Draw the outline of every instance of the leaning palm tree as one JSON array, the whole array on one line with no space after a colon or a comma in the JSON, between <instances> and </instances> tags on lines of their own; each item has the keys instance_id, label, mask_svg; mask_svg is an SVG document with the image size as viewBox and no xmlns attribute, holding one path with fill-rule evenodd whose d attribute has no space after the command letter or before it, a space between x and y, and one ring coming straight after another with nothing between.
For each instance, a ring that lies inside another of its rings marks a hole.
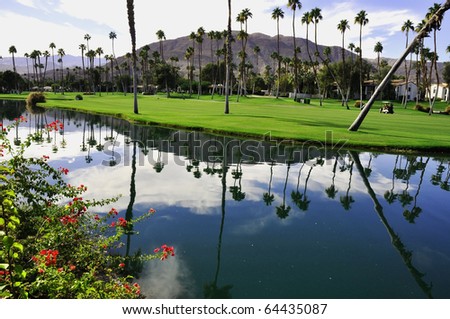
<instances>
[{"instance_id":1,"label":"leaning palm tree","mask_svg":"<svg viewBox=\"0 0 450 319\"><path fill-rule=\"evenodd\" d=\"M132 48L133 79L134 101L134 106L133 110L135 114L139 114L138 110L137 89L137 68L136 39L135 19L134 8L134 0L127 0L127 9L129 29L131 38Z\"/></svg>"},{"instance_id":2,"label":"leaning palm tree","mask_svg":"<svg viewBox=\"0 0 450 319\"><path fill-rule=\"evenodd\" d=\"M293 37L294 55L294 59L293 64L294 62L294 98L295 100L298 90L299 86L298 81L298 59L297 54L298 50L296 45L295 28L295 14L297 9L301 10L302 6L301 1L297 0L288 0L288 4L287 5L293 12L292 29L293 27Z\"/></svg>"},{"instance_id":3,"label":"leaning palm tree","mask_svg":"<svg viewBox=\"0 0 450 319\"><path fill-rule=\"evenodd\" d=\"M272 15L272 19L276 20L277 26L277 53L279 57L280 55L280 39L279 24L279 20L284 18L284 11L279 7L277 7L273 10ZM281 78L281 73L280 75L281 69L281 59L279 59L278 62L278 82L277 87L276 98L279 98L279 94Z\"/></svg>"},{"instance_id":4,"label":"leaning palm tree","mask_svg":"<svg viewBox=\"0 0 450 319\"><path fill-rule=\"evenodd\" d=\"M417 45L423 38L427 36L432 29L433 24L439 24L442 20L445 12L450 9L450 0L446 0L434 14L428 18L422 29L420 30L414 39L407 48L402 55L394 64L383 80L377 88L370 99L366 105L355 120L348 129L350 131L357 131L361 125L368 113L375 100L376 96L382 91L393 75L396 72L407 56Z\"/></svg>"},{"instance_id":5,"label":"leaning palm tree","mask_svg":"<svg viewBox=\"0 0 450 319\"><path fill-rule=\"evenodd\" d=\"M343 97L342 104L343 107L345 103L346 108L349 109L348 104L349 87L347 84L348 82L345 75L346 71L345 54L345 31L351 28L347 19L342 19L337 26L337 28L342 34L342 46L341 50L342 64L342 91L343 89L342 96Z\"/></svg>"},{"instance_id":6,"label":"leaning palm tree","mask_svg":"<svg viewBox=\"0 0 450 319\"><path fill-rule=\"evenodd\" d=\"M409 31L414 31L414 26L412 21L408 19L402 26L401 29L402 32L405 32L406 38L406 43L405 48L407 48L409 44ZM405 60L405 82L406 92L408 92L409 86L409 79L410 71L412 63L412 51L410 54L410 58L409 69L406 59ZM407 97L407 93L403 95L402 103L403 104L405 109L407 104L408 99Z\"/></svg>"},{"instance_id":7,"label":"leaning palm tree","mask_svg":"<svg viewBox=\"0 0 450 319\"><path fill-rule=\"evenodd\" d=\"M360 25L359 40L359 57L360 71L359 69L360 77L360 102L362 106L363 96L363 83L362 68L363 64L362 57L362 32L363 26L365 26L369 21L367 17L367 14L365 10L361 10L357 15L354 20L354 23Z\"/></svg>"}]
</instances>

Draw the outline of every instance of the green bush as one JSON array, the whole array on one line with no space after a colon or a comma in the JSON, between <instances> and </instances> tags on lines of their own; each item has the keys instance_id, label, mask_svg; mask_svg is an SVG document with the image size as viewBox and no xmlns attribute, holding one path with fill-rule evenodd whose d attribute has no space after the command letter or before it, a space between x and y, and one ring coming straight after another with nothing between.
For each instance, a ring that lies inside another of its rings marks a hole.
<instances>
[{"instance_id":1,"label":"green bush","mask_svg":"<svg viewBox=\"0 0 450 319\"><path fill-rule=\"evenodd\" d=\"M30 92L26 100L27 105L33 107L34 107L38 104L36 103L44 103L46 102L46 98L44 94L41 92Z\"/></svg>"},{"instance_id":2,"label":"green bush","mask_svg":"<svg viewBox=\"0 0 450 319\"><path fill-rule=\"evenodd\" d=\"M83 96L81 94L77 94L75 97L75 100L83 100Z\"/></svg>"},{"instance_id":3,"label":"green bush","mask_svg":"<svg viewBox=\"0 0 450 319\"><path fill-rule=\"evenodd\" d=\"M86 200L81 197L87 189L85 185L71 186L64 181L64 176L70 172L64 168L53 168L48 162L49 156L45 155L40 158L24 157L24 151L37 137L30 136L17 147L11 145L7 134L27 119L22 117L0 132L0 139L3 146L1 155L5 154L5 160L0 161L0 298L138 298L142 297L139 285L133 281L132 274L136 274L144 261L158 258L163 260L174 255L173 247L163 245L149 254L130 256L121 256L110 252L117 251L124 241L123 237L133 233L133 228L136 223L153 215L155 211L151 208L148 213L134 220L128 220L117 216L118 212L112 206L117 198L98 200ZM62 123L55 121L43 129L49 131L63 129ZM97 214L90 212L93 207L102 207L105 214Z\"/></svg>"}]
</instances>

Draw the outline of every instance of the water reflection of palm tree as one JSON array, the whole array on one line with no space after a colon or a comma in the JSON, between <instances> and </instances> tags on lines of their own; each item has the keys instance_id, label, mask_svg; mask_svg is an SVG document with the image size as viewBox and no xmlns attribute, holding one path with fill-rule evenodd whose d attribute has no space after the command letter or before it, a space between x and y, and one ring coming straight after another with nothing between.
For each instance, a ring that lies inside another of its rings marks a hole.
<instances>
[{"instance_id":1,"label":"water reflection of palm tree","mask_svg":"<svg viewBox=\"0 0 450 319\"><path fill-rule=\"evenodd\" d=\"M338 189L335 186L335 179L337 166L338 160L338 156L336 156L335 159L335 161L332 172L333 172L332 180L331 182L331 186L325 189L325 192L330 199L334 199L337 193L338 193Z\"/></svg>"},{"instance_id":2,"label":"water reflection of palm tree","mask_svg":"<svg viewBox=\"0 0 450 319\"><path fill-rule=\"evenodd\" d=\"M281 205L276 207L276 212L277 216L281 219L284 219L288 217L291 208L288 204L286 207L286 200L285 202L286 195L286 191L289 174L291 162L289 161L288 160L287 166L286 177L283 190L283 198L282 203Z\"/></svg>"},{"instance_id":3,"label":"water reflection of palm tree","mask_svg":"<svg viewBox=\"0 0 450 319\"><path fill-rule=\"evenodd\" d=\"M86 136L86 116L84 119L83 127L82 142L81 147L81 151L83 152L87 151Z\"/></svg>"},{"instance_id":4,"label":"water reflection of palm tree","mask_svg":"<svg viewBox=\"0 0 450 319\"><path fill-rule=\"evenodd\" d=\"M392 172L392 188L384 193L384 197L389 204L392 204L396 200L398 195L395 192L394 194L395 183L396 171L399 158L399 155L397 155L396 158L393 171Z\"/></svg>"},{"instance_id":5,"label":"water reflection of palm tree","mask_svg":"<svg viewBox=\"0 0 450 319\"><path fill-rule=\"evenodd\" d=\"M101 135L102 130L103 122L102 124L103 117L100 117L100 122L98 126L99 130L98 129L99 133L99 142L96 146L97 151L101 152L102 151L104 150L104 144L102 144L102 133Z\"/></svg>"},{"instance_id":6,"label":"water reflection of palm tree","mask_svg":"<svg viewBox=\"0 0 450 319\"><path fill-rule=\"evenodd\" d=\"M232 194L232 198L236 201L241 201L246 198L245 197L245 192L242 192L242 175L243 177L242 166L241 158L240 156L238 162L236 165L236 169L232 171L232 173L231 174L234 180L234 185L230 187L230 191ZM236 182L239 181L239 183L237 187Z\"/></svg>"},{"instance_id":7,"label":"water reflection of palm tree","mask_svg":"<svg viewBox=\"0 0 450 319\"><path fill-rule=\"evenodd\" d=\"M417 199L420 192L426 167L430 159L429 157L424 164L422 168L422 171L416 193L414 197L414 204L411 210L405 209L403 213L403 215L407 221L411 222L409 223L414 223L416 218L419 216L422 211L422 209L421 208L417 206Z\"/></svg>"},{"instance_id":8,"label":"water reflection of palm tree","mask_svg":"<svg viewBox=\"0 0 450 319\"><path fill-rule=\"evenodd\" d=\"M389 224L383 212L383 208L378 199L367 177L364 172L364 169L359 158L359 154L354 151L349 151L352 157L356 167L363 182L367 189L368 193L372 200L374 204L374 210L378 215L381 221L385 227L391 239L391 242L394 247L399 253L404 263L419 286L428 298L432 298L432 285L427 283L423 280L424 274L414 267L412 263L413 259L412 252L407 250L401 239L395 232Z\"/></svg>"},{"instance_id":9,"label":"water reflection of palm tree","mask_svg":"<svg viewBox=\"0 0 450 319\"><path fill-rule=\"evenodd\" d=\"M352 202L353 204L354 202L354 200L352 196L350 195L349 194L351 188L352 176L354 161L352 161L351 164L347 165L347 169L349 170L349 180L347 190L345 196L341 196L340 199L340 201L342 205L345 210L350 210Z\"/></svg>"},{"instance_id":10,"label":"water reflection of palm tree","mask_svg":"<svg viewBox=\"0 0 450 319\"><path fill-rule=\"evenodd\" d=\"M306 163L303 163L299 170L296 192L292 191L291 196L292 199L299 209L303 211L307 211L309 207L310 201L306 195L307 191L307 187L308 183L312 170L314 166L310 166L307 176L305 180L304 189L302 193L299 192L299 186L301 174L301 172L305 164Z\"/></svg>"},{"instance_id":11,"label":"water reflection of palm tree","mask_svg":"<svg viewBox=\"0 0 450 319\"><path fill-rule=\"evenodd\" d=\"M449 181L450 179L450 162L448 162L447 167L447 174L444 180L442 178L444 173L446 169L444 165L443 166L444 161L442 158L437 168L436 174L431 175L431 181L432 185L438 186L439 185L441 189L445 190L446 191L450 191Z\"/></svg>"},{"instance_id":12,"label":"water reflection of palm tree","mask_svg":"<svg viewBox=\"0 0 450 319\"><path fill-rule=\"evenodd\" d=\"M221 222L220 226L218 242L217 251L217 262L215 274L213 282L204 285L204 297L208 299L228 299L232 297L230 291L233 286L231 285L225 285L221 287L217 287L220 270L221 262L222 237L223 235L224 225L226 210L226 191L227 189L226 178L228 170L227 157L227 144L224 144L222 163L221 176L222 191L221 196Z\"/></svg>"},{"instance_id":13,"label":"water reflection of palm tree","mask_svg":"<svg viewBox=\"0 0 450 319\"><path fill-rule=\"evenodd\" d=\"M267 192L263 194L263 199L266 205L267 206L271 205L274 200L274 196L275 195L271 194L271 186L273 175L273 167L275 164L275 162L271 161L269 165L270 165L270 177L268 187L268 192Z\"/></svg>"}]
</instances>

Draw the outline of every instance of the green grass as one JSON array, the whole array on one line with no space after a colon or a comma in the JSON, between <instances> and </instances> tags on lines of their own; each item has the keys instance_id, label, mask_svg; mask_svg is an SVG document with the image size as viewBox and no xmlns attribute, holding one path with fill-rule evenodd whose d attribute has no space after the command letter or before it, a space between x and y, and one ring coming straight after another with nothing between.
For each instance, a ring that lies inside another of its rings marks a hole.
<instances>
[{"instance_id":1,"label":"green grass","mask_svg":"<svg viewBox=\"0 0 450 319\"><path fill-rule=\"evenodd\" d=\"M359 110L351 105L351 110L346 110L337 100L325 100L321 108L318 100L312 100L310 105L300 104L286 98L256 97L241 98L238 103L235 96L230 97L230 114L224 114L224 98L217 96L213 99L209 96L188 98L184 99L180 96L169 99L162 95L150 96L139 96L139 114L133 114L133 95L113 94L85 95L83 101L75 101L75 93L58 94L48 93L46 107L57 107L113 115L132 121L169 126L178 128L195 129L209 132L257 138L270 134L275 139L291 139L299 141L313 141L322 143L326 141L326 131L332 131L334 141L327 141L334 143L340 140L346 140L348 146L376 149L386 151L425 150L429 151L450 153L450 115L431 115L413 110L413 103L406 109L401 108L398 103L394 103L395 115L379 114L380 102L376 102L357 133L346 130L358 115ZM25 100L26 94L21 95L0 95L0 99L20 98ZM437 103L435 110L444 110L447 105L443 103Z\"/></svg>"}]
</instances>

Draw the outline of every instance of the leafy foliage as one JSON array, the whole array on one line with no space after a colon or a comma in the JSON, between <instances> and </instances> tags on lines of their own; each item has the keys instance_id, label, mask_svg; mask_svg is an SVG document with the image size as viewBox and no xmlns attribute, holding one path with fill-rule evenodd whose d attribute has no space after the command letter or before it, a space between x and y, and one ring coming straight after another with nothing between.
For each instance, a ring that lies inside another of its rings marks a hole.
<instances>
[{"instance_id":1,"label":"leafy foliage","mask_svg":"<svg viewBox=\"0 0 450 319\"><path fill-rule=\"evenodd\" d=\"M26 119L20 118L10 127L2 128L0 135L2 142L1 154L5 158L0 164L0 298L141 298L140 287L129 274L144 261L157 258L164 260L174 255L173 247L163 245L147 255L123 256L112 253L122 246L122 236L132 234L134 224L153 215L155 211L151 208L148 213L134 220L127 220L118 216L117 210L112 207L105 210L104 214L94 214L90 212L91 208L110 206L118 199L86 200L81 197L87 189L86 185L73 186L64 182L64 176L70 172L64 168L54 168L48 163L49 157L35 158L24 157L24 153L26 149L36 137L31 135L17 146L11 145L7 136L9 131L16 128ZM48 130L58 129L58 123L49 123Z\"/></svg>"}]
</instances>

